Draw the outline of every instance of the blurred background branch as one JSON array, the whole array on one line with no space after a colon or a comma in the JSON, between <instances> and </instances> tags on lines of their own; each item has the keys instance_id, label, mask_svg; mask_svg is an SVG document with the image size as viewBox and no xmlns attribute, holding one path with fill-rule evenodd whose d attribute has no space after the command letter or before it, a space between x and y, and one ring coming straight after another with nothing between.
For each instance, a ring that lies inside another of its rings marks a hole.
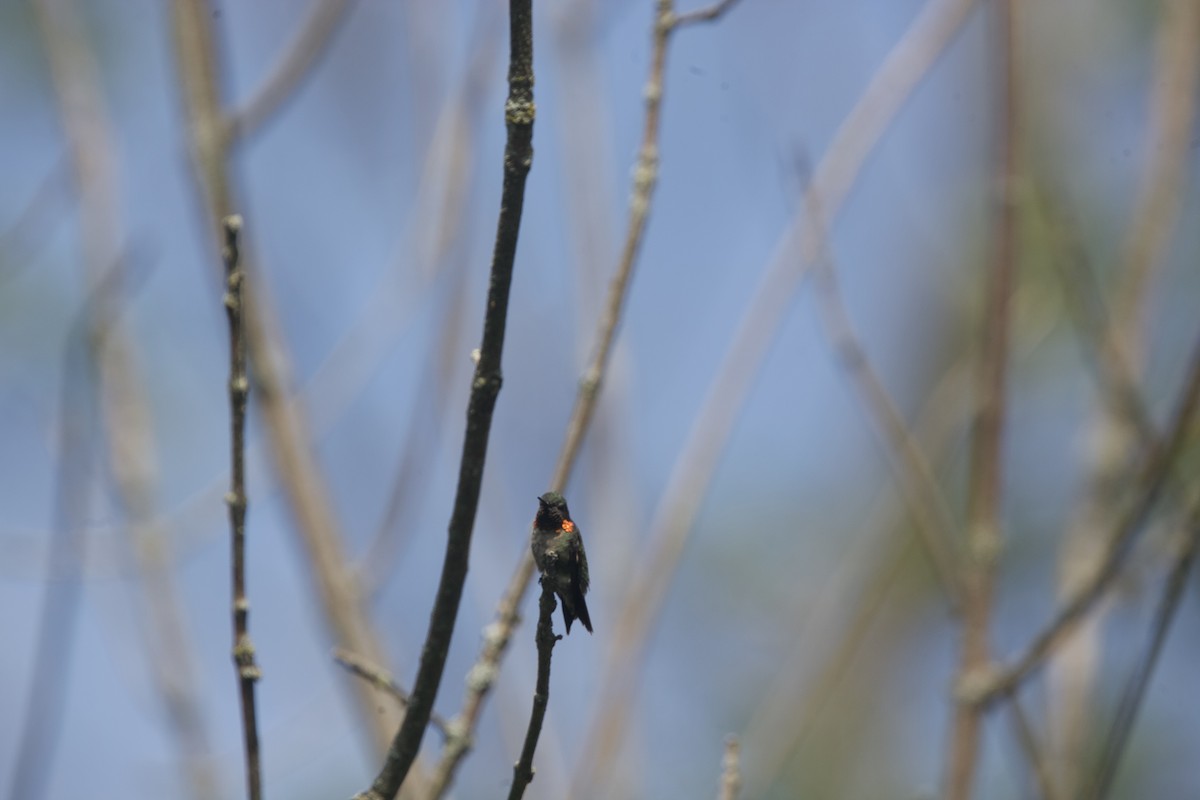
<instances>
[{"instance_id":1,"label":"blurred background branch","mask_svg":"<svg viewBox=\"0 0 1200 800\"><path fill-rule=\"evenodd\" d=\"M1200 734L1194 558L1200 360L1195 311L1200 293L1196 133L1200 0L983 4L962 0L826 3L570 0L531 6L538 37L538 168L530 173L505 335L504 400L495 407L457 623L444 668L466 685L434 698L406 797L488 797L509 792L536 688L537 651L517 629L530 610L529 500L564 487L587 538L595 635L554 651L554 698L544 716L526 798L710 796L740 781L742 797L929 797L946 787L954 707L986 731L955 760L973 799L1200 796L1190 745ZM223 214L245 213L250 394L244 470L254 501L246 553L257 653L269 678L255 688L264 783L282 797L344 797L369 781L401 720L421 651L461 464L456 445L470 396L476 300L486 293L500 191L506 3L393 3L386 0L183 0L139 10L112 0L18 0L0 4L0 103L6 123L0 208L0 626L9 642L0 669L14 712L0 722L0 770L19 797L241 795L238 704L228 686L228 406L219 260ZM1013 266L1003 390L978 328L996 294L987 281L1005 243ZM980 396L1006 405L988 445L971 430ZM1003 532L1003 550L980 560L978 524L986 516ZM1003 79L1017 114L999 115L996 88ZM1019 82L990 53L1013 49ZM1002 139L1019 148L1006 167L996 156ZM796 152L815 160L797 188ZM977 387L980 363L991 363L992 387ZM968 608L973 658L961 647ZM725 742L738 731L736 770ZM328 659L335 645L354 676Z\"/></svg>"}]
</instances>

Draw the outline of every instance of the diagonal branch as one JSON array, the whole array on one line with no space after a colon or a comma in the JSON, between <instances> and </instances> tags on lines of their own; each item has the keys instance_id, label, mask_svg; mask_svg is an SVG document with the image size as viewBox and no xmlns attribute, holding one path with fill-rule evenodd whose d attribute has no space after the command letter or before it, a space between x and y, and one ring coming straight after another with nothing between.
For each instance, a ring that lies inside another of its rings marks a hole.
<instances>
[{"instance_id":1,"label":"diagonal branch","mask_svg":"<svg viewBox=\"0 0 1200 800\"><path fill-rule=\"evenodd\" d=\"M1030 763L1037 786L1043 800L1056 800L1059 796L1054 784L1052 775L1045 757L1045 749L1038 740L1032 724L1018 698L1014 694L1009 701L1009 710L1012 716L1017 739L1027 759Z\"/></svg>"},{"instance_id":2,"label":"diagonal branch","mask_svg":"<svg viewBox=\"0 0 1200 800\"><path fill-rule=\"evenodd\" d=\"M356 796L364 800L389 800L398 792L417 754L441 680L464 585L494 406L501 386L501 364L509 295L522 212L526 178L533 158L532 138L535 109L533 97L533 44L531 0L510 0L510 39L509 94L505 109L507 131L502 195L482 339L469 401L458 485L448 533L446 553L430 625L407 712L387 754L385 763L369 790Z\"/></svg>"},{"instance_id":3,"label":"diagonal branch","mask_svg":"<svg viewBox=\"0 0 1200 800\"><path fill-rule=\"evenodd\" d=\"M938 485L932 467L871 362L853 327L842 296L837 268L824 233L820 227L819 198L810 194L809 199L812 228L820 241L816 285L819 304L827 336L835 353L848 373L873 419L877 434L882 439L893 474L903 493L924 548L952 612L958 613L962 601L962 588L959 573L960 556L956 548L956 524L945 497Z\"/></svg>"},{"instance_id":4,"label":"diagonal branch","mask_svg":"<svg viewBox=\"0 0 1200 800\"><path fill-rule=\"evenodd\" d=\"M235 139L247 139L260 131L296 93L297 88L321 58L357 0L313 0L309 14L269 74L241 106L227 113L222 123L223 135L231 141Z\"/></svg>"},{"instance_id":5,"label":"diagonal branch","mask_svg":"<svg viewBox=\"0 0 1200 800\"><path fill-rule=\"evenodd\" d=\"M1163 587L1163 594L1150 629L1150 634L1123 691L1114 720L1105 738L1092 785L1083 797L1099 800L1108 796L1123 754L1168 632L1186 587L1186 583L1200 546L1200 500L1193 503L1182 532L1183 541L1173 560Z\"/></svg>"},{"instance_id":6,"label":"diagonal branch","mask_svg":"<svg viewBox=\"0 0 1200 800\"><path fill-rule=\"evenodd\" d=\"M751 385L807 271L816 258L818 243L807 204L784 234L765 271L691 429L655 514L647 538L645 567L636 573L615 627L615 639L598 696L606 699L590 726L574 781L575 793L583 794L583 788L599 785L610 772L628 717L641 658L691 531L693 521ZM829 228L868 156L912 92L961 28L972 6L971 0L931 0L880 66L865 91L838 130L826 154L816 168L809 193L820 196L821 229Z\"/></svg>"},{"instance_id":7,"label":"diagonal branch","mask_svg":"<svg viewBox=\"0 0 1200 800\"><path fill-rule=\"evenodd\" d=\"M342 648L334 648L333 658L341 666L369 683L376 688L385 692L395 698L402 707L408 707L410 695L400 686L389 672ZM445 738L449 736L448 723L436 713L431 713L430 722Z\"/></svg>"}]
</instances>

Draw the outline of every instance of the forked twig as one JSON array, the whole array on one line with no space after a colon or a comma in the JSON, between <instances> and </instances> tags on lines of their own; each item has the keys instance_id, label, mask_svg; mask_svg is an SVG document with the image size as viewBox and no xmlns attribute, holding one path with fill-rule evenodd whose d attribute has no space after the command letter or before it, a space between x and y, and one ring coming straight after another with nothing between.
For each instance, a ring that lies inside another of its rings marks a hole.
<instances>
[{"instance_id":1,"label":"forked twig","mask_svg":"<svg viewBox=\"0 0 1200 800\"><path fill-rule=\"evenodd\" d=\"M549 486L550 491L562 492L570 477L593 417L639 252L644 241L653 196L658 180L660 130L667 45L671 35L681 23L672 13L672 3L659 0L649 78L645 90L645 117L629 210L628 226L618 263L598 322L593 354L582 376L563 442ZM448 741L433 775L431 797L439 798L447 791L459 765L473 744L473 733L481 716L484 702L493 685L499 666L519 620L518 610L534 572L532 555L526 549L498 605L495 621L485 629L483 649L467 677L467 694L453 730L458 733ZM727 0L714 8L728 9L734 3Z\"/></svg>"},{"instance_id":2,"label":"forked twig","mask_svg":"<svg viewBox=\"0 0 1200 800\"><path fill-rule=\"evenodd\" d=\"M1012 692L1039 667L1113 583L1136 537L1157 500L1178 457L1200 400L1200 336L1191 353L1188 372L1171 420L1161 440L1163 446L1150 449L1143 457L1130 500L1105 536L1107 544L1104 559L1092 578L1077 588L1019 656L1008 667L994 670L973 686L960 685L959 690L964 701L978 705L984 705Z\"/></svg>"},{"instance_id":3,"label":"forked twig","mask_svg":"<svg viewBox=\"0 0 1200 800\"><path fill-rule=\"evenodd\" d=\"M410 694L400 686L390 672L343 648L334 648L332 656L336 663L368 682L376 688L389 694L403 707L408 707ZM450 735L448 725L444 718L435 712L430 714L430 723L446 738Z\"/></svg>"}]
</instances>

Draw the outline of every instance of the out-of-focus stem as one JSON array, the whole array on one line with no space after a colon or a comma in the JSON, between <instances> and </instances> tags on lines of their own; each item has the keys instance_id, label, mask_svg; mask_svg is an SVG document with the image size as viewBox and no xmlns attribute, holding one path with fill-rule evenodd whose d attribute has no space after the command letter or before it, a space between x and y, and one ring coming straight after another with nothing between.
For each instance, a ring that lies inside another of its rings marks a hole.
<instances>
[{"instance_id":1,"label":"out-of-focus stem","mask_svg":"<svg viewBox=\"0 0 1200 800\"><path fill-rule=\"evenodd\" d=\"M997 135L999 151L993 183L993 254L984 287L984 339L979 368L971 450L967 508L967 555L963 568L964 599L959 672L961 680L987 667L996 566L1002 545L1000 502L1002 487L1002 437L1005 419L1009 339L1009 309L1016 271L1016 182L1019 174L1017 138L1021 131L1018 101L1016 34L1018 10L1016 0L997 0L994 4ZM971 796L978 755L983 712L980 707L959 700L955 709L947 762L946 795L951 800L967 800Z\"/></svg>"},{"instance_id":2,"label":"out-of-focus stem","mask_svg":"<svg viewBox=\"0 0 1200 800\"><path fill-rule=\"evenodd\" d=\"M317 464L310 430L299 409L290 402L285 350L261 281L247 281L245 304L246 339L253 384L265 425L275 471L279 474L296 528L306 553L331 639L378 664L386 664L384 648L369 620L347 558L327 485ZM173 19L178 70L186 110L195 176L215 244L223 241L219 222L232 212L234 192L227 163L229 140L220 101L217 49L209 6L201 0L174 0ZM360 722L378 752L382 753L400 715L392 708L380 710L372 689L364 684L352 684ZM254 265L248 242L243 244L244 258Z\"/></svg>"}]
</instances>

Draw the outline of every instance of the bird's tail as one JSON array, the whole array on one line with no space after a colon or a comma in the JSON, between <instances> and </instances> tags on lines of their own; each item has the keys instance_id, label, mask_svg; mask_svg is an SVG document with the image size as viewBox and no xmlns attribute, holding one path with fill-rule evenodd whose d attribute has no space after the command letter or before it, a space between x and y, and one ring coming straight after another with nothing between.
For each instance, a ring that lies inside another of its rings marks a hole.
<instances>
[{"instance_id":1,"label":"bird's tail","mask_svg":"<svg viewBox=\"0 0 1200 800\"><path fill-rule=\"evenodd\" d=\"M593 629L588 608L582 592L576 590L574 601L574 607L575 614L588 632L593 634Z\"/></svg>"}]
</instances>

